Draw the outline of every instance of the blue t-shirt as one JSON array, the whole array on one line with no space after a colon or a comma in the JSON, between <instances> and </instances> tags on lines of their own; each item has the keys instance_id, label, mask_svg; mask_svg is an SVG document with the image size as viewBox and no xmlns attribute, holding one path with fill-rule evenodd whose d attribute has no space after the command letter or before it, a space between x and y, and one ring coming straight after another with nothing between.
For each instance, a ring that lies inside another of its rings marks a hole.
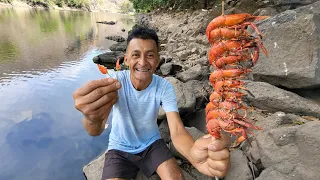
<instances>
[{"instance_id":1,"label":"blue t-shirt","mask_svg":"<svg viewBox=\"0 0 320 180\"><path fill-rule=\"evenodd\" d=\"M173 111L178 112L176 97L173 85L170 82L159 76L153 75L151 84L145 89L141 91L137 91L133 86L130 79L130 71L128 70L116 72L116 78L118 79L122 86L118 93L119 98L117 102L113 107L112 112L112 125L111 132L109 136L109 141L108 150L115 149L134 154L142 152L144 150L155 141L161 138L157 123L157 119L160 106L161 106L165 112L171 112Z\"/></svg>"}]
</instances>

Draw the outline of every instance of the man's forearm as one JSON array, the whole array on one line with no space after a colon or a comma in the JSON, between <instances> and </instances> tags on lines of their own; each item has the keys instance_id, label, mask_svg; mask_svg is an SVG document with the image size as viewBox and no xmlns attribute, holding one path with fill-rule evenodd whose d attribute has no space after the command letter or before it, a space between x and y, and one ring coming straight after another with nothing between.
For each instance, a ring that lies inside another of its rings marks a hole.
<instances>
[{"instance_id":1,"label":"man's forearm","mask_svg":"<svg viewBox=\"0 0 320 180\"><path fill-rule=\"evenodd\" d=\"M178 133L171 137L173 143L175 148L176 148L178 152L184 156L192 165L195 165L195 163L193 159L192 159L190 155L190 151L193 145L194 145L194 141L192 137L188 132L186 129L180 129L178 132Z\"/></svg>"},{"instance_id":2,"label":"man's forearm","mask_svg":"<svg viewBox=\"0 0 320 180\"><path fill-rule=\"evenodd\" d=\"M93 122L85 118L83 118L82 122L85 129L88 133L89 135L94 136L99 136L104 130L105 125L106 121L106 120L98 122Z\"/></svg>"}]
</instances>

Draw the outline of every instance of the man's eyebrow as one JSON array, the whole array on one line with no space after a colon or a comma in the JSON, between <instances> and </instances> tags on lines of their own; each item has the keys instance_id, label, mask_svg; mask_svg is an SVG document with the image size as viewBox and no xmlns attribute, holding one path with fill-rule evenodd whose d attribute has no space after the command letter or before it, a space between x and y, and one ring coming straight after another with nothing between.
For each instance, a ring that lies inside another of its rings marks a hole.
<instances>
[{"instance_id":1,"label":"man's eyebrow","mask_svg":"<svg viewBox=\"0 0 320 180\"><path fill-rule=\"evenodd\" d=\"M140 53L140 51L138 50L133 50L132 53Z\"/></svg>"}]
</instances>

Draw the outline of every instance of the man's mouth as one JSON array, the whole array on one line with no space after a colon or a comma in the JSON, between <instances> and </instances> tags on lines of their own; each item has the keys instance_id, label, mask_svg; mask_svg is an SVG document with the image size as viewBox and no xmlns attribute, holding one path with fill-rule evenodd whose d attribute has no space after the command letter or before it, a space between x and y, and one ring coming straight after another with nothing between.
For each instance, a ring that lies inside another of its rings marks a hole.
<instances>
[{"instance_id":1,"label":"man's mouth","mask_svg":"<svg viewBox=\"0 0 320 180\"><path fill-rule=\"evenodd\" d=\"M141 72L147 72L151 69L143 68L137 68L134 70Z\"/></svg>"}]
</instances>

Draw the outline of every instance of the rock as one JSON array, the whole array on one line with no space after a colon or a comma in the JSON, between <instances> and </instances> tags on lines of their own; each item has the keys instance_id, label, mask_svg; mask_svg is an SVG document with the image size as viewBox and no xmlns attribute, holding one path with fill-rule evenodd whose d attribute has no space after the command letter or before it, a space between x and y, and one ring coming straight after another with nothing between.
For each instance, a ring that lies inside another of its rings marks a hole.
<instances>
[{"instance_id":1,"label":"rock","mask_svg":"<svg viewBox=\"0 0 320 180\"><path fill-rule=\"evenodd\" d=\"M186 86L189 90L194 92L196 99L196 107L194 107L198 110L199 109L204 109L207 103L209 98L209 93L207 93L212 91L212 87L209 85L208 80L201 81L197 80L191 80L187 82L186 81Z\"/></svg>"},{"instance_id":2,"label":"rock","mask_svg":"<svg viewBox=\"0 0 320 180\"><path fill-rule=\"evenodd\" d=\"M107 36L106 39L112 40L118 42L124 42L125 40L126 39L120 36Z\"/></svg>"},{"instance_id":3,"label":"rock","mask_svg":"<svg viewBox=\"0 0 320 180\"><path fill-rule=\"evenodd\" d=\"M104 166L105 156L105 152L103 152L103 153L89 163L83 167L83 171L85 175L87 180L100 180L102 176L102 171Z\"/></svg>"},{"instance_id":4,"label":"rock","mask_svg":"<svg viewBox=\"0 0 320 180\"><path fill-rule=\"evenodd\" d=\"M200 65L196 65L187 70L183 72L179 73L178 73L176 77L183 82L186 82L190 80L199 80L201 77L203 70L202 71L202 66Z\"/></svg>"},{"instance_id":5,"label":"rock","mask_svg":"<svg viewBox=\"0 0 320 180\"><path fill-rule=\"evenodd\" d=\"M165 76L169 75L170 74L172 69L173 63L166 63L160 66L161 73Z\"/></svg>"},{"instance_id":6,"label":"rock","mask_svg":"<svg viewBox=\"0 0 320 180\"><path fill-rule=\"evenodd\" d=\"M262 172L258 178L255 179L258 180L276 180L274 179L281 180L302 180L299 177L289 176L282 173L281 173L274 168L272 167L270 167L268 168L263 171Z\"/></svg>"},{"instance_id":7,"label":"rock","mask_svg":"<svg viewBox=\"0 0 320 180\"><path fill-rule=\"evenodd\" d=\"M259 28L266 35L263 41L263 43L269 53L268 59L264 54L261 53L258 63L254 66L252 74L255 81L263 81L278 86L283 86L289 88L310 88L320 86L320 68L317 67L320 63L320 14L300 14L293 10L290 10L275 16L263 23Z\"/></svg>"},{"instance_id":8,"label":"rock","mask_svg":"<svg viewBox=\"0 0 320 180\"><path fill-rule=\"evenodd\" d=\"M170 133L167 120L164 120L160 123L159 128L160 134L163 140L167 143L169 143L170 139L171 141Z\"/></svg>"},{"instance_id":9,"label":"rock","mask_svg":"<svg viewBox=\"0 0 320 180\"><path fill-rule=\"evenodd\" d=\"M207 133L206 124L206 114L204 109L202 109L190 114L184 118L184 125L190 127L194 127L203 132L203 133Z\"/></svg>"},{"instance_id":10,"label":"rock","mask_svg":"<svg viewBox=\"0 0 320 180\"><path fill-rule=\"evenodd\" d=\"M123 28L120 30L123 32L127 31Z\"/></svg>"},{"instance_id":11,"label":"rock","mask_svg":"<svg viewBox=\"0 0 320 180\"><path fill-rule=\"evenodd\" d=\"M113 25L117 23L114 21L99 21L95 23L99 23L104 24Z\"/></svg>"},{"instance_id":12,"label":"rock","mask_svg":"<svg viewBox=\"0 0 320 180\"><path fill-rule=\"evenodd\" d=\"M173 77L167 77L164 79L166 79L170 82L171 82L174 87L176 93L178 105L178 110L179 108L180 115L188 112L192 112L194 109L196 103L196 99L193 91L189 91L185 84L186 83L184 83Z\"/></svg>"},{"instance_id":13,"label":"rock","mask_svg":"<svg viewBox=\"0 0 320 180\"><path fill-rule=\"evenodd\" d=\"M277 10L275 8L269 7L265 7L267 8L260 9L258 16L275 16L277 14Z\"/></svg>"},{"instance_id":14,"label":"rock","mask_svg":"<svg viewBox=\"0 0 320 180\"><path fill-rule=\"evenodd\" d=\"M110 50L113 51L118 51L125 52L127 47L127 42L120 42L115 44L114 44L109 47Z\"/></svg>"},{"instance_id":15,"label":"rock","mask_svg":"<svg viewBox=\"0 0 320 180\"><path fill-rule=\"evenodd\" d=\"M99 55L93 58L93 62L99 64L101 64L109 68L110 69L114 68L116 64L117 59L123 57L124 55L125 54L121 51L110 51L112 52L107 52Z\"/></svg>"},{"instance_id":16,"label":"rock","mask_svg":"<svg viewBox=\"0 0 320 180\"><path fill-rule=\"evenodd\" d=\"M292 113L296 114L314 116L320 118L320 105L313 101L302 97L296 94L276 87L270 84L263 82L257 82L247 81L246 86L250 92L255 96L253 97L250 95L247 96L248 101L254 106L260 109L266 110L272 112L281 111L287 113Z\"/></svg>"},{"instance_id":17,"label":"rock","mask_svg":"<svg viewBox=\"0 0 320 180\"><path fill-rule=\"evenodd\" d=\"M320 158L320 154L318 153L320 149L320 139L318 131L320 127L320 121L310 121L305 124L301 125L291 126L283 126L278 128L267 130L262 132L257 135L257 143L261 156L261 161L266 170L263 171L259 177L260 179L264 179L268 176L273 177L273 173L277 174L281 177L286 177L286 179L306 179L310 180L319 178L320 173L317 168L320 167L320 162L314 160Z\"/></svg>"},{"instance_id":18,"label":"rock","mask_svg":"<svg viewBox=\"0 0 320 180\"><path fill-rule=\"evenodd\" d=\"M237 179L242 180L253 180L253 179L250 168L249 169L247 157L245 156L241 150L237 149L233 149L230 153L231 153L231 157L230 161L231 163L231 167L227 175L224 179L227 180L233 180Z\"/></svg>"},{"instance_id":19,"label":"rock","mask_svg":"<svg viewBox=\"0 0 320 180\"><path fill-rule=\"evenodd\" d=\"M176 53L176 54L178 57L180 61L184 61L188 59L186 58L193 53L190 52L192 51L188 49L184 50L183 50Z\"/></svg>"}]
</instances>

